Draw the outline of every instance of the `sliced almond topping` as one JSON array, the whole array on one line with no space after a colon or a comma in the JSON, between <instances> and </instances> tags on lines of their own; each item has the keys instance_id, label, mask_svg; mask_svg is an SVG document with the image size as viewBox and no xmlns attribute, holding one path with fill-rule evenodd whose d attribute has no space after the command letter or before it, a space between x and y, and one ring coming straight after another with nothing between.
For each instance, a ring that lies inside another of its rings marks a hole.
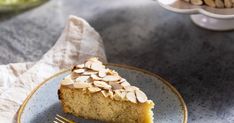
<instances>
[{"instance_id":1,"label":"sliced almond topping","mask_svg":"<svg viewBox=\"0 0 234 123\"><path fill-rule=\"evenodd\" d=\"M87 70L89 71L85 71L85 72L81 74L86 75L91 75L99 73L95 71Z\"/></svg>"},{"instance_id":2,"label":"sliced almond topping","mask_svg":"<svg viewBox=\"0 0 234 123\"><path fill-rule=\"evenodd\" d=\"M103 79L99 77L95 74L91 75L91 78L95 81L101 80Z\"/></svg>"},{"instance_id":3,"label":"sliced almond topping","mask_svg":"<svg viewBox=\"0 0 234 123\"><path fill-rule=\"evenodd\" d=\"M118 90L123 88L119 83L113 82L109 82L109 86L110 84L112 86L112 90Z\"/></svg>"},{"instance_id":4,"label":"sliced almond topping","mask_svg":"<svg viewBox=\"0 0 234 123\"><path fill-rule=\"evenodd\" d=\"M108 75L104 77L103 80L104 81L117 81L121 78L118 76Z\"/></svg>"},{"instance_id":5,"label":"sliced almond topping","mask_svg":"<svg viewBox=\"0 0 234 123\"><path fill-rule=\"evenodd\" d=\"M143 103L147 101L148 100L146 94L140 90L137 90L135 91L137 99L140 103Z\"/></svg>"},{"instance_id":6,"label":"sliced almond topping","mask_svg":"<svg viewBox=\"0 0 234 123\"><path fill-rule=\"evenodd\" d=\"M125 91L120 91L121 93L121 95L120 95L122 99L122 100L126 100L126 96L127 92Z\"/></svg>"},{"instance_id":7,"label":"sliced almond topping","mask_svg":"<svg viewBox=\"0 0 234 123\"><path fill-rule=\"evenodd\" d=\"M120 83L127 82L127 80L123 78L122 77L119 81Z\"/></svg>"},{"instance_id":8,"label":"sliced almond topping","mask_svg":"<svg viewBox=\"0 0 234 123\"><path fill-rule=\"evenodd\" d=\"M122 100L121 96L121 92L119 91L115 91L113 98L116 100Z\"/></svg>"},{"instance_id":9,"label":"sliced almond topping","mask_svg":"<svg viewBox=\"0 0 234 123\"><path fill-rule=\"evenodd\" d=\"M123 89L119 89L119 91L124 92L125 92L127 91Z\"/></svg>"},{"instance_id":10,"label":"sliced almond topping","mask_svg":"<svg viewBox=\"0 0 234 123\"><path fill-rule=\"evenodd\" d=\"M121 82L121 86L125 87L126 86L132 86L126 81L122 83Z\"/></svg>"},{"instance_id":11,"label":"sliced almond topping","mask_svg":"<svg viewBox=\"0 0 234 123\"><path fill-rule=\"evenodd\" d=\"M124 101L125 100L127 92L125 91L120 91L121 93L121 97Z\"/></svg>"},{"instance_id":12,"label":"sliced almond topping","mask_svg":"<svg viewBox=\"0 0 234 123\"><path fill-rule=\"evenodd\" d=\"M61 85L70 85L74 83L72 79L70 78L65 78L65 79L61 81Z\"/></svg>"},{"instance_id":13,"label":"sliced almond topping","mask_svg":"<svg viewBox=\"0 0 234 123\"><path fill-rule=\"evenodd\" d=\"M109 90L110 88L111 90L111 86L106 83L102 81L94 81L94 85L101 88Z\"/></svg>"},{"instance_id":14,"label":"sliced almond topping","mask_svg":"<svg viewBox=\"0 0 234 123\"><path fill-rule=\"evenodd\" d=\"M98 58L96 57L92 57L87 60L89 61L93 61L94 62L98 61Z\"/></svg>"},{"instance_id":15,"label":"sliced almond topping","mask_svg":"<svg viewBox=\"0 0 234 123\"><path fill-rule=\"evenodd\" d=\"M231 0L224 0L224 4L226 8L231 8L232 7L232 3Z\"/></svg>"},{"instance_id":16,"label":"sliced almond topping","mask_svg":"<svg viewBox=\"0 0 234 123\"><path fill-rule=\"evenodd\" d=\"M74 88L80 88L78 89L83 88L87 88L91 87L91 83L85 83L81 82L83 83L77 82L76 82L73 84Z\"/></svg>"},{"instance_id":17,"label":"sliced almond topping","mask_svg":"<svg viewBox=\"0 0 234 123\"><path fill-rule=\"evenodd\" d=\"M211 7L215 7L216 6L214 0L204 0L205 4L206 4Z\"/></svg>"},{"instance_id":18,"label":"sliced almond topping","mask_svg":"<svg viewBox=\"0 0 234 123\"><path fill-rule=\"evenodd\" d=\"M91 93L95 93L96 92L101 91L101 89L97 87L89 87L88 89Z\"/></svg>"},{"instance_id":19,"label":"sliced almond topping","mask_svg":"<svg viewBox=\"0 0 234 123\"><path fill-rule=\"evenodd\" d=\"M115 70L111 70L111 75L119 76L117 72Z\"/></svg>"},{"instance_id":20,"label":"sliced almond topping","mask_svg":"<svg viewBox=\"0 0 234 123\"><path fill-rule=\"evenodd\" d=\"M112 70L113 74L119 74L114 70Z\"/></svg>"},{"instance_id":21,"label":"sliced almond topping","mask_svg":"<svg viewBox=\"0 0 234 123\"><path fill-rule=\"evenodd\" d=\"M76 67L81 69L85 67L85 65L83 64L78 64L80 65L76 65Z\"/></svg>"},{"instance_id":22,"label":"sliced almond topping","mask_svg":"<svg viewBox=\"0 0 234 123\"><path fill-rule=\"evenodd\" d=\"M203 3L203 1L201 0L191 0L191 3L195 5L202 5Z\"/></svg>"},{"instance_id":23,"label":"sliced almond topping","mask_svg":"<svg viewBox=\"0 0 234 123\"><path fill-rule=\"evenodd\" d=\"M126 98L131 102L136 103L137 102L136 97L134 92L129 92L126 94Z\"/></svg>"},{"instance_id":24,"label":"sliced almond topping","mask_svg":"<svg viewBox=\"0 0 234 123\"><path fill-rule=\"evenodd\" d=\"M108 96L111 98L113 98L114 94L113 93L110 89L108 92Z\"/></svg>"},{"instance_id":25,"label":"sliced almond topping","mask_svg":"<svg viewBox=\"0 0 234 123\"><path fill-rule=\"evenodd\" d=\"M119 91L121 90L116 90L114 91L115 93L113 98L117 100L124 100L126 95L126 93L124 92Z\"/></svg>"},{"instance_id":26,"label":"sliced almond topping","mask_svg":"<svg viewBox=\"0 0 234 123\"><path fill-rule=\"evenodd\" d=\"M79 74L85 72L85 69L77 69L72 72L74 72Z\"/></svg>"},{"instance_id":27,"label":"sliced almond topping","mask_svg":"<svg viewBox=\"0 0 234 123\"><path fill-rule=\"evenodd\" d=\"M93 62L91 65L91 69L97 71L99 71L105 68L104 67L102 64L103 63L98 62Z\"/></svg>"},{"instance_id":28,"label":"sliced almond topping","mask_svg":"<svg viewBox=\"0 0 234 123\"><path fill-rule=\"evenodd\" d=\"M101 91L101 93L105 96L103 97L108 97L108 92L107 92L104 90Z\"/></svg>"},{"instance_id":29,"label":"sliced almond topping","mask_svg":"<svg viewBox=\"0 0 234 123\"><path fill-rule=\"evenodd\" d=\"M70 77L72 78L70 79L75 79L80 76L80 74L72 72Z\"/></svg>"},{"instance_id":30,"label":"sliced almond topping","mask_svg":"<svg viewBox=\"0 0 234 123\"><path fill-rule=\"evenodd\" d=\"M139 88L134 86L126 86L124 87L126 91L129 91L134 92L135 90L139 90Z\"/></svg>"},{"instance_id":31,"label":"sliced almond topping","mask_svg":"<svg viewBox=\"0 0 234 123\"><path fill-rule=\"evenodd\" d=\"M108 69L106 69L107 71L107 75L113 75L117 74L118 76L118 73L116 71Z\"/></svg>"},{"instance_id":32,"label":"sliced almond topping","mask_svg":"<svg viewBox=\"0 0 234 123\"><path fill-rule=\"evenodd\" d=\"M75 81L78 82L85 82L91 77L87 76L79 76L78 79L77 77Z\"/></svg>"},{"instance_id":33,"label":"sliced almond topping","mask_svg":"<svg viewBox=\"0 0 234 123\"><path fill-rule=\"evenodd\" d=\"M100 70L98 74L98 76L102 78L106 76L106 70L104 69L102 70Z\"/></svg>"},{"instance_id":34,"label":"sliced almond topping","mask_svg":"<svg viewBox=\"0 0 234 123\"><path fill-rule=\"evenodd\" d=\"M219 8L224 8L224 1L222 0L215 0L216 7Z\"/></svg>"},{"instance_id":35,"label":"sliced almond topping","mask_svg":"<svg viewBox=\"0 0 234 123\"><path fill-rule=\"evenodd\" d=\"M76 65L72 71L71 75L67 76L61 83L63 85L73 85L74 88L86 90L88 89L89 92L93 93L101 91L101 92L104 96L105 97L109 97L116 100L126 100L135 103L139 102L142 103L146 102L148 100L146 94L134 86L131 86L126 80L126 79L120 77L116 71L108 69L105 69L105 66L96 58L91 58L83 64Z\"/></svg>"},{"instance_id":36,"label":"sliced almond topping","mask_svg":"<svg viewBox=\"0 0 234 123\"><path fill-rule=\"evenodd\" d=\"M106 70L108 71L106 71L107 75L112 75L112 71L111 70L107 68Z\"/></svg>"},{"instance_id":37,"label":"sliced almond topping","mask_svg":"<svg viewBox=\"0 0 234 123\"><path fill-rule=\"evenodd\" d=\"M91 83L94 81L90 78L88 79L84 82Z\"/></svg>"},{"instance_id":38,"label":"sliced almond topping","mask_svg":"<svg viewBox=\"0 0 234 123\"><path fill-rule=\"evenodd\" d=\"M108 97L113 98L114 96L113 92L111 90L107 91L106 90L102 90L101 93L105 96L103 97Z\"/></svg>"},{"instance_id":39,"label":"sliced almond topping","mask_svg":"<svg viewBox=\"0 0 234 123\"><path fill-rule=\"evenodd\" d=\"M90 69L93 62L94 61L89 61L85 62L84 67L85 65L85 67Z\"/></svg>"}]
</instances>

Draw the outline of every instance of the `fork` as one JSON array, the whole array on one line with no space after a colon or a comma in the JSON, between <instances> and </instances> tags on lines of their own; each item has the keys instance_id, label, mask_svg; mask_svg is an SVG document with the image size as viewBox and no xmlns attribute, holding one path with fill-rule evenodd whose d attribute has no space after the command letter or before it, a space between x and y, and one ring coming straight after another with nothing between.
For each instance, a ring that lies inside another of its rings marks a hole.
<instances>
[{"instance_id":1,"label":"fork","mask_svg":"<svg viewBox=\"0 0 234 123\"><path fill-rule=\"evenodd\" d=\"M56 114L55 119L53 122L56 123L75 123L75 122L68 119L58 114Z\"/></svg>"}]
</instances>

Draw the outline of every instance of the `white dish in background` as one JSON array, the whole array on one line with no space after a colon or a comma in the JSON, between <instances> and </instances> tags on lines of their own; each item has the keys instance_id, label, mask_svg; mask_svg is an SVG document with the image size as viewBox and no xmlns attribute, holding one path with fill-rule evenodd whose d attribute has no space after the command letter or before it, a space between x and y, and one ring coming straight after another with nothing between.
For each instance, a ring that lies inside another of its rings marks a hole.
<instances>
[{"instance_id":1,"label":"white dish in background","mask_svg":"<svg viewBox=\"0 0 234 123\"><path fill-rule=\"evenodd\" d=\"M163 7L169 10L174 12L187 14L191 14L191 18L194 23L199 26L210 30L220 31L233 30L234 28L234 8L221 8L223 9L218 8L214 8L206 6L199 6L193 5L189 3L185 2L181 0L158 0L158 3Z\"/></svg>"}]
</instances>

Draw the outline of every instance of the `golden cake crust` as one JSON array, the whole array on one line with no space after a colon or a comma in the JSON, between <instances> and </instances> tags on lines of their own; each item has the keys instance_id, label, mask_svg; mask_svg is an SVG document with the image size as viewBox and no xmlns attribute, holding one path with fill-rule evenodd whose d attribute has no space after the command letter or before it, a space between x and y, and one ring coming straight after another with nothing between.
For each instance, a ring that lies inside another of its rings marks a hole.
<instances>
[{"instance_id":1,"label":"golden cake crust","mask_svg":"<svg viewBox=\"0 0 234 123\"><path fill-rule=\"evenodd\" d=\"M61 100L64 112L74 114L75 116L82 117L86 119L93 119L116 123L152 123L152 114L151 110L154 106L154 104L152 101L148 101L144 103L134 103L127 101L117 100L113 100L109 98L104 97L101 93L91 93L87 90L85 91L81 89L76 89L65 86L61 86L58 92L60 100Z\"/></svg>"},{"instance_id":2,"label":"golden cake crust","mask_svg":"<svg viewBox=\"0 0 234 123\"><path fill-rule=\"evenodd\" d=\"M90 58L83 64L77 65L72 69L71 74L64 78L61 82L60 88L58 91L58 96L61 101L64 112L70 113L74 115L79 117L83 117L87 119L94 119L108 122L121 123L153 123L153 112L150 110L155 107L153 101L149 100L144 92L139 89L139 88L128 83L126 79L122 78L116 71L108 69L96 58Z\"/></svg>"}]
</instances>

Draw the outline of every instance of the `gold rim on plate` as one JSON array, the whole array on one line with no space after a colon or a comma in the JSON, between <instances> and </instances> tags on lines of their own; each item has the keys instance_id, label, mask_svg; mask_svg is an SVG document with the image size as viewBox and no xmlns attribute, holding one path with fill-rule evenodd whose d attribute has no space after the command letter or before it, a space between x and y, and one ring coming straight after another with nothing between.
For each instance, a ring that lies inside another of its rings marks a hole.
<instances>
[{"instance_id":1,"label":"gold rim on plate","mask_svg":"<svg viewBox=\"0 0 234 123\"><path fill-rule=\"evenodd\" d=\"M187 107L185 103L185 102L180 94L176 89L175 87L174 87L166 80L159 75L154 73L149 72L149 71L138 68L131 66L119 64L107 64L107 66L119 67L126 68L132 70L139 71L145 74L147 74L155 77L159 79L171 89L171 91L175 93L180 101L182 105L182 109L184 114L183 123L187 123L188 116L188 112ZM63 70L53 75L39 84L39 85L32 90L32 91L23 102L23 103L20 107L19 111L18 112L17 119L17 123L21 123L21 116L23 112L25 107L29 100L32 96L40 87L53 78L63 73L65 73L71 70L69 69L65 70Z\"/></svg>"}]
</instances>

